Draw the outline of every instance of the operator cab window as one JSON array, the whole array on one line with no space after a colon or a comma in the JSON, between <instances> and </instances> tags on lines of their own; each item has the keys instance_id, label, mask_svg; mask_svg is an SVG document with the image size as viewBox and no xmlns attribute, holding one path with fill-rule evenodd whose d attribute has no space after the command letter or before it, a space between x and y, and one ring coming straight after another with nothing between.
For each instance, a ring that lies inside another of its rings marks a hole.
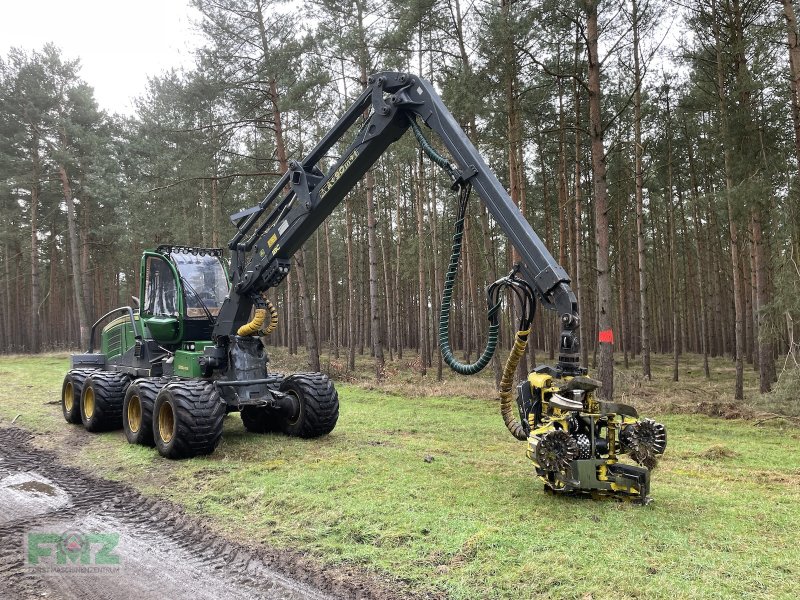
<instances>
[{"instance_id":1,"label":"operator cab window","mask_svg":"<svg viewBox=\"0 0 800 600\"><path fill-rule=\"evenodd\" d=\"M178 294L177 285L172 271L166 260L155 257L147 257L145 279L146 283L144 303L142 312L148 315L178 317Z\"/></svg>"},{"instance_id":2,"label":"operator cab window","mask_svg":"<svg viewBox=\"0 0 800 600\"><path fill-rule=\"evenodd\" d=\"M229 291L228 280L223 267L218 257L207 254L197 254L181 252L174 252L170 255L176 265L181 277L186 308L186 318L208 318L208 314L216 317Z\"/></svg>"}]
</instances>

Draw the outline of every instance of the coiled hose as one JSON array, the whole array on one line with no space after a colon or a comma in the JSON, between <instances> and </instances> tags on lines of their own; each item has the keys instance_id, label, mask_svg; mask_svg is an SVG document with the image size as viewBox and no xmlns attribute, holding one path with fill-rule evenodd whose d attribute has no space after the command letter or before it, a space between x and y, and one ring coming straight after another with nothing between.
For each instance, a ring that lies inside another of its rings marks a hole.
<instances>
[{"instance_id":1,"label":"coiled hose","mask_svg":"<svg viewBox=\"0 0 800 600\"><path fill-rule=\"evenodd\" d=\"M449 340L449 325L452 294L461 254L464 223L468 197L472 186L467 183L459 189L460 205L453 236L453 243L451 257L444 284L440 310L439 333L439 344L442 357L445 363L454 371L463 375L472 375L478 373L488 365L496 350L499 332L499 311L501 304L499 297L493 302L491 296L487 296L489 327L486 345L482 353L475 362L469 364L458 361L453 354Z\"/></svg>"},{"instance_id":2,"label":"coiled hose","mask_svg":"<svg viewBox=\"0 0 800 600\"><path fill-rule=\"evenodd\" d=\"M276 309L269 299L265 297L264 298L267 310L270 314L270 320L269 324L266 328L261 330L260 333L263 336L267 336L271 334L277 327L278 323L278 314Z\"/></svg>"},{"instance_id":3,"label":"coiled hose","mask_svg":"<svg viewBox=\"0 0 800 600\"><path fill-rule=\"evenodd\" d=\"M516 419L513 409L512 396L514 375L516 371L518 364L526 349L530 332L530 329L516 332L514 345L505 365L501 378L499 391L501 415L506 426L512 435L517 439L523 441L527 439L527 434L521 423Z\"/></svg>"},{"instance_id":4,"label":"coiled hose","mask_svg":"<svg viewBox=\"0 0 800 600\"><path fill-rule=\"evenodd\" d=\"M253 296L255 308L254 316L251 321L240 327L237 331L237 335L242 336L251 336L259 334L264 335L268 335L274 331L277 326L278 320L278 316L277 311L271 302L264 296L260 295ZM270 314L270 322L266 329L262 330L266 317L268 311Z\"/></svg>"},{"instance_id":5,"label":"coiled hose","mask_svg":"<svg viewBox=\"0 0 800 600\"><path fill-rule=\"evenodd\" d=\"M452 295L461 255L463 232L467 205L472 185L461 181L458 185L459 193L459 208L454 230L451 257L445 279L440 309L439 332L439 347L444 362L454 371L463 375L473 375L484 369L490 362L496 350L499 333L499 311L501 303L499 298L494 303L489 296L487 300L488 318L490 322L486 345L482 353L474 363L462 363L455 358L449 340L449 326ZM448 173L452 180L456 179L454 167L446 158L438 153L424 136L414 117L409 116L410 126L421 148L430 159Z\"/></svg>"}]
</instances>

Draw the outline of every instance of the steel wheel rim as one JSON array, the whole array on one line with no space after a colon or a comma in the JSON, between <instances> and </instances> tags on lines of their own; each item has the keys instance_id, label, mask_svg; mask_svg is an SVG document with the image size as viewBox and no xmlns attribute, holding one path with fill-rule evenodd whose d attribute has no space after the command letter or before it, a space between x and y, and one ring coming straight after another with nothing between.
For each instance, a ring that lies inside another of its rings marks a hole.
<instances>
[{"instance_id":1,"label":"steel wheel rim","mask_svg":"<svg viewBox=\"0 0 800 600\"><path fill-rule=\"evenodd\" d=\"M84 392L83 405L84 413L87 419L92 417L94 412L95 406L95 396L92 388L88 386Z\"/></svg>"},{"instance_id":2,"label":"steel wheel rim","mask_svg":"<svg viewBox=\"0 0 800 600\"><path fill-rule=\"evenodd\" d=\"M298 423L301 417L302 413L302 403L297 393L291 390L284 393L287 395L293 397L294 401L293 402L295 409L294 414L290 415L287 419L287 423L290 425L294 425Z\"/></svg>"},{"instance_id":3,"label":"steel wheel rim","mask_svg":"<svg viewBox=\"0 0 800 600\"><path fill-rule=\"evenodd\" d=\"M64 387L63 394L63 399L64 407L67 412L72 412L74 405L74 397L73 386L71 382L67 382Z\"/></svg>"},{"instance_id":4,"label":"steel wheel rim","mask_svg":"<svg viewBox=\"0 0 800 600\"><path fill-rule=\"evenodd\" d=\"M128 404L127 411L128 428L133 433L137 433L141 426L142 413L140 400L138 395L133 395L130 399Z\"/></svg>"},{"instance_id":5,"label":"steel wheel rim","mask_svg":"<svg viewBox=\"0 0 800 600\"><path fill-rule=\"evenodd\" d=\"M175 423L174 413L171 404L168 402L164 402L160 407L158 417L158 427L161 440L165 443L169 443L173 437L174 433Z\"/></svg>"}]
</instances>

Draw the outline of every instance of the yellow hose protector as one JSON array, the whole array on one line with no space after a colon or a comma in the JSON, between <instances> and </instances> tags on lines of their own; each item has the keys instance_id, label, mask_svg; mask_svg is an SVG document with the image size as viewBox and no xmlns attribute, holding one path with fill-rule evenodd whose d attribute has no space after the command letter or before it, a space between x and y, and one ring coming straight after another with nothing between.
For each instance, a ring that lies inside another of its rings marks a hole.
<instances>
[{"instance_id":1,"label":"yellow hose protector","mask_svg":"<svg viewBox=\"0 0 800 600\"><path fill-rule=\"evenodd\" d=\"M514 345L506 362L500 383L499 391L501 412L505 425L513 436L519 440L526 440L527 436L523 428L514 415L512 401L513 380L520 359L526 350L530 329L523 331L519 331L516 333Z\"/></svg>"},{"instance_id":2,"label":"yellow hose protector","mask_svg":"<svg viewBox=\"0 0 800 600\"><path fill-rule=\"evenodd\" d=\"M251 336L257 334L263 325L266 315L266 309L256 309L252 320L238 329L237 335L242 336Z\"/></svg>"},{"instance_id":3,"label":"yellow hose protector","mask_svg":"<svg viewBox=\"0 0 800 600\"><path fill-rule=\"evenodd\" d=\"M261 331L261 335L265 336L269 335L277 328L278 322L278 315L277 311L271 301L265 298L267 309L270 314L270 320L269 324L266 328Z\"/></svg>"}]
</instances>

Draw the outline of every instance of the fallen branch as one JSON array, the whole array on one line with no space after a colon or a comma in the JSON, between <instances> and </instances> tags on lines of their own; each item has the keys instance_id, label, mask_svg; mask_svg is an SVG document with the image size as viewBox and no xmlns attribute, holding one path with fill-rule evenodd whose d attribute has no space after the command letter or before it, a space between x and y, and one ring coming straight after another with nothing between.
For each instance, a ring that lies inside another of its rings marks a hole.
<instances>
[{"instance_id":1,"label":"fallen branch","mask_svg":"<svg viewBox=\"0 0 800 600\"><path fill-rule=\"evenodd\" d=\"M779 414L775 413L763 413L765 416L754 422L755 425L760 425L768 421L778 419L783 419L800 424L800 417L796 417L792 416Z\"/></svg>"}]
</instances>

